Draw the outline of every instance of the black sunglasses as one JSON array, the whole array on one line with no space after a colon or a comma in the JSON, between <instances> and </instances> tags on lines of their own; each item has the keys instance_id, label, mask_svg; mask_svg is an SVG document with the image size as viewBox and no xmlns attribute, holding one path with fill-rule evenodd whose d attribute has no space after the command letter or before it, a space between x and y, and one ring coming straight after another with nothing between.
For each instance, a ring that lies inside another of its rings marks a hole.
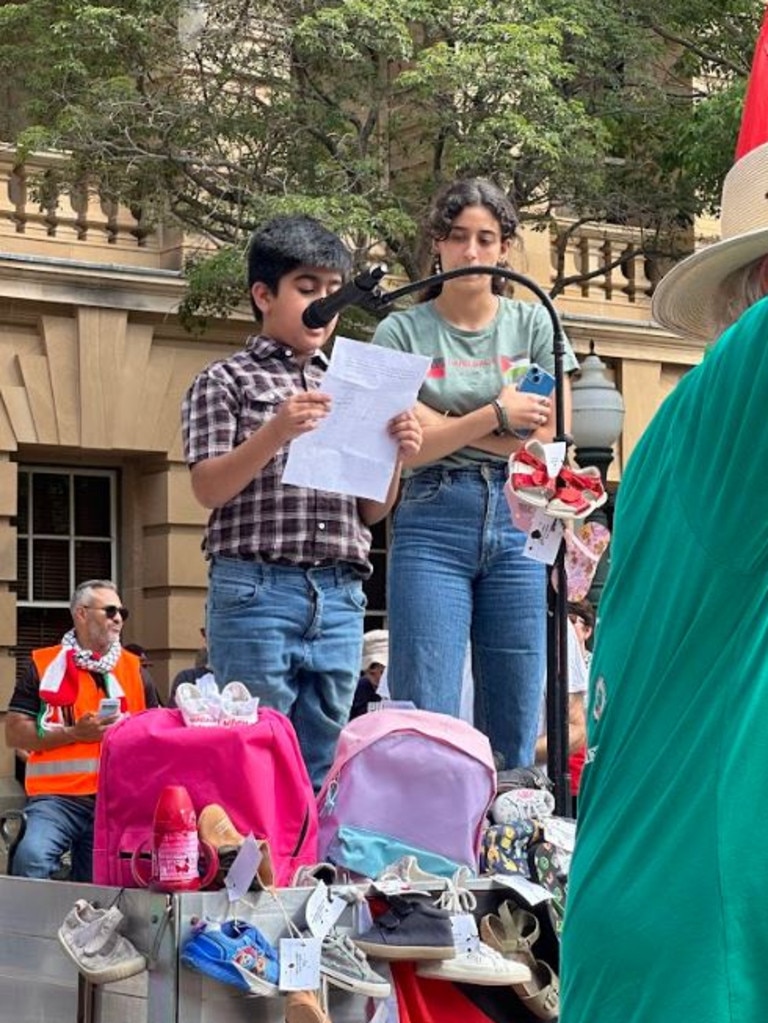
<instances>
[{"instance_id":1,"label":"black sunglasses","mask_svg":"<svg viewBox=\"0 0 768 1023\"><path fill-rule=\"evenodd\" d=\"M123 623L129 618L129 610L125 607L114 605L108 605L103 607L88 605L83 605L88 609L100 611L103 611L108 619L114 619L119 612Z\"/></svg>"}]
</instances>

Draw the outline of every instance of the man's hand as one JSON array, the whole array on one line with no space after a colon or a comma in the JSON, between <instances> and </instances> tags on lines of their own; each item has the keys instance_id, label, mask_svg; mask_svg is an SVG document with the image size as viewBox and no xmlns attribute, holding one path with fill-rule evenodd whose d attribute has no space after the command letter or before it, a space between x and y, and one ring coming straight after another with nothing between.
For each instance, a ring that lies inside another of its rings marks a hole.
<instances>
[{"instance_id":1,"label":"man's hand","mask_svg":"<svg viewBox=\"0 0 768 1023\"><path fill-rule=\"evenodd\" d=\"M108 717L100 717L96 714L89 712L80 717L70 731L71 741L89 743L102 742L105 733L121 716L118 712Z\"/></svg>"},{"instance_id":2,"label":"man's hand","mask_svg":"<svg viewBox=\"0 0 768 1023\"><path fill-rule=\"evenodd\" d=\"M282 403L272 422L274 428L278 433L284 443L316 428L320 421L328 415L331 405L331 396L318 391L309 391L295 394Z\"/></svg>"},{"instance_id":3,"label":"man's hand","mask_svg":"<svg viewBox=\"0 0 768 1023\"><path fill-rule=\"evenodd\" d=\"M423 438L422 426L413 410L409 410L394 417L389 423L389 432L398 444L398 456L402 461L419 453Z\"/></svg>"}]
</instances>

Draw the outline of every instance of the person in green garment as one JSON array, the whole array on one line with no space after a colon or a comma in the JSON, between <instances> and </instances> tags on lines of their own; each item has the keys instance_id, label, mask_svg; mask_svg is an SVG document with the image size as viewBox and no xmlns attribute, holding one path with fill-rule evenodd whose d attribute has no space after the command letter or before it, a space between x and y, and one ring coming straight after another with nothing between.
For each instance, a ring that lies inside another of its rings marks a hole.
<instances>
[{"instance_id":1,"label":"person in green garment","mask_svg":"<svg viewBox=\"0 0 768 1023\"><path fill-rule=\"evenodd\" d=\"M717 339L699 365L682 379L645 431L626 468L616 508L610 573L601 602L588 708L588 753L580 790L578 835L570 873L562 948L562 997L560 1023L757 1023L768 1018L768 939L763 854L768 844L768 750L768 483L760 474L768 460L768 143L742 154L724 181L720 240L679 263L661 282L652 301L655 320L674 332L704 341Z\"/></svg>"}]
</instances>

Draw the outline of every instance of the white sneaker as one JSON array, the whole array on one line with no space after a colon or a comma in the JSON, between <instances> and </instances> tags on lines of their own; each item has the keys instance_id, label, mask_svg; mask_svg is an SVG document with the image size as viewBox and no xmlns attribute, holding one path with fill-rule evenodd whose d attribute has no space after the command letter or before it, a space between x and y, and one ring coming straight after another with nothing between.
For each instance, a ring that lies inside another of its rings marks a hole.
<instances>
[{"instance_id":1,"label":"white sneaker","mask_svg":"<svg viewBox=\"0 0 768 1023\"><path fill-rule=\"evenodd\" d=\"M233 681L226 684L220 693L220 700L221 716L219 722L222 725L252 724L258 720L258 712L259 698L253 696L242 682Z\"/></svg>"},{"instance_id":2,"label":"white sneaker","mask_svg":"<svg viewBox=\"0 0 768 1023\"><path fill-rule=\"evenodd\" d=\"M221 709L218 697L215 701L205 696L195 683L183 682L178 686L175 696L176 704L182 715L185 725L193 727L218 725Z\"/></svg>"},{"instance_id":3,"label":"white sneaker","mask_svg":"<svg viewBox=\"0 0 768 1023\"><path fill-rule=\"evenodd\" d=\"M377 887L379 882L391 882L398 881L406 885L421 883L430 884L437 888L442 888L446 886L446 878L426 871L420 868L416 855L409 854L402 856L391 864L387 865L379 874L377 880Z\"/></svg>"},{"instance_id":4,"label":"white sneaker","mask_svg":"<svg viewBox=\"0 0 768 1023\"><path fill-rule=\"evenodd\" d=\"M525 982L531 979L531 970L522 963L505 959L502 955L481 941L476 950L460 953L452 959L419 962L415 972L420 976L442 980L483 985L505 985Z\"/></svg>"},{"instance_id":5,"label":"white sneaker","mask_svg":"<svg viewBox=\"0 0 768 1023\"><path fill-rule=\"evenodd\" d=\"M123 914L115 907L106 910L96 909L84 900L78 900L59 929L58 936L61 947L85 977L94 984L104 984L122 980L144 971L147 966L146 960L125 937L119 934L117 929L123 921Z\"/></svg>"}]
</instances>

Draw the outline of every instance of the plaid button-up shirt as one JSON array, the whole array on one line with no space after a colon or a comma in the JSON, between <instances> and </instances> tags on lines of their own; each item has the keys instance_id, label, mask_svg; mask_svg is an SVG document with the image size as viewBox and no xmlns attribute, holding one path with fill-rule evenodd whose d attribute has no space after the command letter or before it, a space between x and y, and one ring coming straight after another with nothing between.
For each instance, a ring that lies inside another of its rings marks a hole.
<instances>
[{"instance_id":1,"label":"plaid button-up shirt","mask_svg":"<svg viewBox=\"0 0 768 1023\"><path fill-rule=\"evenodd\" d=\"M207 558L217 555L311 567L345 563L356 567L364 577L372 572L368 557L372 535L360 518L356 497L281 484L281 478L289 450L286 444L238 495L211 513L203 546ZM231 451L275 415L280 404L297 391L318 388L327 362L320 352L300 367L291 350L264 336L249 337L244 349L228 359L211 364L198 375L186 395L182 407L182 426L186 461L189 466Z\"/></svg>"}]
</instances>

